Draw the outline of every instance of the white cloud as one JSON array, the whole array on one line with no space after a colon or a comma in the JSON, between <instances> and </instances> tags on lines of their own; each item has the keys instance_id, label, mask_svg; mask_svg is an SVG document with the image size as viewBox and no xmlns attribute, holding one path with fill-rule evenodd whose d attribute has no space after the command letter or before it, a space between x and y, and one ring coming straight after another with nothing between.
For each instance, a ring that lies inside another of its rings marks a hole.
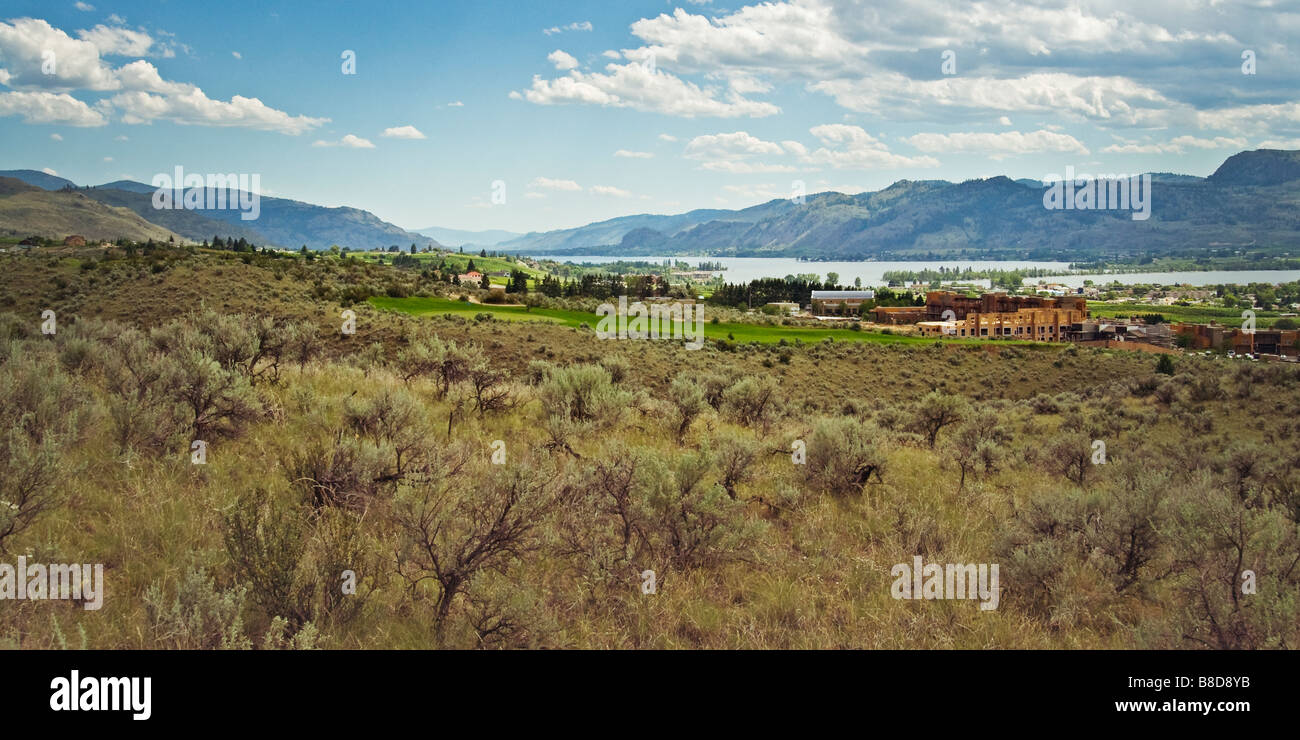
<instances>
[{"instance_id":1,"label":"white cloud","mask_svg":"<svg viewBox=\"0 0 1300 740\"><path fill-rule=\"evenodd\" d=\"M782 145L757 138L744 131L697 136L688 143L684 150L684 156L690 159L701 161L701 169L737 174L782 172L796 171L793 166L786 164L773 164L751 161L754 157L783 155L787 152Z\"/></svg>"},{"instance_id":2,"label":"white cloud","mask_svg":"<svg viewBox=\"0 0 1300 740\"><path fill-rule=\"evenodd\" d=\"M63 138L60 134L56 133L52 133L50 136L51 139L55 141L61 141L64 139Z\"/></svg>"},{"instance_id":3,"label":"white cloud","mask_svg":"<svg viewBox=\"0 0 1300 740\"><path fill-rule=\"evenodd\" d=\"M83 127L90 127L106 125L108 120L99 111L92 109L85 103L65 93L14 91L12 92L0 92L0 116L21 115L26 123L35 124L60 124Z\"/></svg>"},{"instance_id":4,"label":"white cloud","mask_svg":"<svg viewBox=\"0 0 1300 740\"><path fill-rule=\"evenodd\" d=\"M1289 150L1300 149L1300 138L1285 140L1268 140L1262 141L1255 147L1259 149L1284 149Z\"/></svg>"},{"instance_id":5,"label":"white cloud","mask_svg":"<svg viewBox=\"0 0 1300 740\"><path fill-rule=\"evenodd\" d=\"M690 118L698 116L723 117L763 117L779 113L780 109L771 103L751 100L733 90L725 93L703 89L697 85L662 71L654 71L638 63L608 64L603 72L585 73L572 69L568 76L547 80L535 75L531 88L523 92L511 92L510 97L544 105L567 104L587 104L634 109Z\"/></svg>"},{"instance_id":6,"label":"white cloud","mask_svg":"<svg viewBox=\"0 0 1300 740\"><path fill-rule=\"evenodd\" d=\"M582 191L581 186L573 180L555 179L539 176L529 183L528 187L547 190L564 191Z\"/></svg>"},{"instance_id":7,"label":"white cloud","mask_svg":"<svg viewBox=\"0 0 1300 740\"><path fill-rule=\"evenodd\" d=\"M654 157L653 153L620 149L615 152L614 156L623 158L644 159L648 159Z\"/></svg>"},{"instance_id":8,"label":"white cloud","mask_svg":"<svg viewBox=\"0 0 1300 740\"><path fill-rule=\"evenodd\" d=\"M940 163L930 156L908 157L890 152L887 146L859 127L846 124L826 124L809 129L811 133L822 142L823 146L801 158L804 163L841 169L884 169L904 167L935 167Z\"/></svg>"},{"instance_id":9,"label":"white cloud","mask_svg":"<svg viewBox=\"0 0 1300 740\"><path fill-rule=\"evenodd\" d=\"M148 55L154 44L153 38L146 32L101 24L87 30L81 30L77 32L81 39L94 45L101 55L111 55L139 57Z\"/></svg>"},{"instance_id":10,"label":"white cloud","mask_svg":"<svg viewBox=\"0 0 1300 740\"><path fill-rule=\"evenodd\" d=\"M625 198L632 197L632 192L612 186L596 185L590 187L590 192L599 195L606 195L614 197Z\"/></svg>"},{"instance_id":11,"label":"white cloud","mask_svg":"<svg viewBox=\"0 0 1300 740\"><path fill-rule=\"evenodd\" d=\"M352 134L347 134L337 141L332 141L318 140L312 143L312 147L335 147L372 149L375 148L374 144L368 140Z\"/></svg>"},{"instance_id":12,"label":"white cloud","mask_svg":"<svg viewBox=\"0 0 1300 740\"><path fill-rule=\"evenodd\" d=\"M82 0L78 0L74 3L74 7L78 10L86 12L94 11L95 7L94 6L84 2Z\"/></svg>"},{"instance_id":13,"label":"white cloud","mask_svg":"<svg viewBox=\"0 0 1300 740\"><path fill-rule=\"evenodd\" d=\"M46 167L41 170L43 172L49 175L54 176L58 176L58 173L54 169Z\"/></svg>"},{"instance_id":14,"label":"white cloud","mask_svg":"<svg viewBox=\"0 0 1300 740\"><path fill-rule=\"evenodd\" d=\"M669 134L664 133L658 135L658 139L668 142L677 142L678 138L674 136Z\"/></svg>"},{"instance_id":15,"label":"white cloud","mask_svg":"<svg viewBox=\"0 0 1300 740\"><path fill-rule=\"evenodd\" d=\"M109 156L103 157L102 161L106 163L110 163L113 161L113 157Z\"/></svg>"},{"instance_id":16,"label":"white cloud","mask_svg":"<svg viewBox=\"0 0 1300 740\"><path fill-rule=\"evenodd\" d=\"M547 29L543 29L543 33L549 36L567 31L593 31L593 24L589 21L583 21L579 22L574 22L564 26L553 26Z\"/></svg>"},{"instance_id":17,"label":"white cloud","mask_svg":"<svg viewBox=\"0 0 1300 740\"><path fill-rule=\"evenodd\" d=\"M887 109L901 116L935 118L944 110L974 114L981 111L1043 112L1130 125L1156 123L1171 101L1154 89L1123 77L1081 77L1059 72L1031 74L1016 78L968 77L915 80L896 73L880 74L857 80L831 80L810 84L811 89L829 94L842 106L852 111L875 113Z\"/></svg>"},{"instance_id":18,"label":"white cloud","mask_svg":"<svg viewBox=\"0 0 1300 740\"><path fill-rule=\"evenodd\" d=\"M388 138L392 138L416 140L427 139L425 135L413 126L408 125L404 126L387 128L382 132L381 136Z\"/></svg>"},{"instance_id":19,"label":"white cloud","mask_svg":"<svg viewBox=\"0 0 1300 740\"><path fill-rule=\"evenodd\" d=\"M696 136L685 148L685 156L694 159L738 159L755 155L778 155L784 152L779 144L762 140L743 131L738 132Z\"/></svg>"},{"instance_id":20,"label":"white cloud","mask_svg":"<svg viewBox=\"0 0 1300 740\"><path fill-rule=\"evenodd\" d=\"M548 61L552 62L557 70L564 71L575 69L579 66L577 59L571 55L561 50L556 49L547 56Z\"/></svg>"},{"instance_id":21,"label":"white cloud","mask_svg":"<svg viewBox=\"0 0 1300 740\"><path fill-rule=\"evenodd\" d=\"M464 103L460 101L454 101L447 104L447 107L463 107Z\"/></svg>"},{"instance_id":22,"label":"white cloud","mask_svg":"<svg viewBox=\"0 0 1300 740\"><path fill-rule=\"evenodd\" d=\"M75 89L102 91L118 89L121 85L116 79L111 68L101 60L99 48L89 41L74 39L40 19L20 18L8 23L0 22L0 58L5 66L0 71L0 81L14 89L52 89L65 91ZM56 62L54 75L45 75L42 66L47 51L53 54Z\"/></svg>"},{"instance_id":23,"label":"white cloud","mask_svg":"<svg viewBox=\"0 0 1300 740\"><path fill-rule=\"evenodd\" d=\"M0 58L6 66L0 69L0 81L18 91L43 91L28 94L4 93L3 115L20 114L30 123L68 122L72 125L93 126L106 124L108 116L116 111L127 124L144 124L158 119L193 125L244 127L297 135L320 125L329 119L304 116L293 116L265 105L259 99L235 95L229 102L209 99L198 86L164 80L151 62L135 60L115 70L101 58L105 54L141 55L148 52L159 53L159 45L145 32L100 25L73 38L41 19L21 18L8 23L0 22ZM93 108L67 93L73 90L122 91L108 99L97 102ZM46 50L55 53L56 74L46 76L40 67Z\"/></svg>"},{"instance_id":24,"label":"white cloud","mask_svg":"<svg viewBox=\"0 0 1300 740\"><path fill-rule=\"evenodd\" d=\"M242 59L242 55L240 52L236 51L232 51L231 53L234 58L238 59Z\"/></svg>"},{"instance_id":25,"label":"white cloud","mask_svg":"<svg viewBox=\"0 0 1300 740\"><path fill-rule=\"evenodd\" d=\"M1089 154L1088 148L1072 136L1043 130L1026 133L1016 131L993 133L954 133L950 134L920 133L902 140L921 151L929 153L973 153L986 155L992 159L1000 159L1013 155L1047 152L1065 152L1083 154Z\"/></svg>"},{"instance_id":26,"label":"white cloud","mask_svg":"<svg viewBox=\"0 0 1300 740\"><path fill-rule=\"evenodd\" d=\"M1141 143L1128 141L1107 146L1101 150L1107 153L1132 154L1183 154L1189 149L1198 149L1207 150L1225 148L1242 149L1247 146L1247 139L1237 137L1215 137L1211 139L1198 138L1188 135L1182 135L1165 142L1153 143Z\"/></svg>"},{"instance_id":27,"label":"white cloud","mask_svg":"<svg viewBox=\"0 0 1300 740\"><path fill-rule=\"evenodd\" d=\"M1013 124L1010 118L1006 116L1001 116L998 120L999 124L1005 126L1009 126Z\"/></svg>"},{"instance_id":28,"label":"white cloud","mask_svg":"<svg viewBox=\"0 0 1300 740\"><path fill-rule=\"evenodd\" d=\"M114 138L115 141L121 142L125 142L129 141L129 137L125 135L119 135Z\"/></svg>"}]
</instances>

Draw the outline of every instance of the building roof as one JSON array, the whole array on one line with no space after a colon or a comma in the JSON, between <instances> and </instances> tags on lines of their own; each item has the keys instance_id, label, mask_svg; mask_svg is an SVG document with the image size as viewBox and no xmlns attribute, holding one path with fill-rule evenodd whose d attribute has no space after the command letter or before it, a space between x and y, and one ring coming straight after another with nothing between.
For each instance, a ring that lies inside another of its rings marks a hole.
<instances>
[{"instance_id":1,"label":"building roof","mask_svg":"<svg viewBox=\"0 0 1300 740\"><path fill-rule=\"evenodd\" d=\"M846 299L859 299L868 300L874 298L874 291L870 290L813 290L811 293L811 300Z\"/></svg>"}]
</instances>

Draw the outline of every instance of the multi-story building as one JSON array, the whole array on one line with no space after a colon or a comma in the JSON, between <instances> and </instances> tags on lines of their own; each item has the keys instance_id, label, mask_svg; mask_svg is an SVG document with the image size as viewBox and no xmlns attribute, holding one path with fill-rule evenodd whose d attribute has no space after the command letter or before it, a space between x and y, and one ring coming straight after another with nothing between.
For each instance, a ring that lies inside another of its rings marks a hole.
<instances>
[{"instance_id":1,"label":"multi-story building","mask_svg":"<svg viewBox=\"0 0 1300 740\"><path fill-rule=\"evenodd\" d=\"M943 291L933 291L927 294L926 320L916 324L923 335L963 338L1006 338L1042 341L1065 341L1071 326L1088 318L1086 299L1076 296L1057 297L1011 296L1004 293L989 293L976 298Z\"/></svg>"},{"instance_id":2,"label":"multi-story building","mask_svg":"<svg viewBox=\"0 0 1300 740\"><path fill-rule=\"evenodd\" d=\"M863 303L874 299L874 290L812 290L811 295L811 303L815 314L857 315Z\"/></svg>"},{"instance_id":3,"label":"multi-story building","mask_svg":"<svg viewBox=\"0 0 1300 740\"><path fill-rule=\"evenodd\" d=\"M986 314L1015 313L1023 309L1043 309L1069 311L1076 311L1087 317L1086 299L1080 296L1047 297L1043 296L1013 296L1003 292L986 293L978 297L965 296L948 291L930 291L926 299L926 321L963 320L971 313Z\"/></svg>"}]
</instances>

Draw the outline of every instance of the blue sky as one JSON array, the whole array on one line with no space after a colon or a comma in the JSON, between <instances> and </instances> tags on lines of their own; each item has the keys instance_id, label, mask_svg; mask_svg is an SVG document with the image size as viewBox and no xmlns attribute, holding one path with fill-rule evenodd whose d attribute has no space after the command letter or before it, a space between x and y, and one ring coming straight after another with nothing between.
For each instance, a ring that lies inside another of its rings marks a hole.
<instances>
[{"instance_id":1,"label":"blue sky","mask_svg":"<svg viewBox=\"0 0 1300 740\"><path fill-rule=\"evenodd\" d=\"M1233 152L1261 147L1300 148L1299 16L1296 4L1257 0L1175 3L881 0L795 0L748 4L716 1L355 3L8 1L0 15L0 169L46 169L85 185L125 178L147 182L161 172L258 173L264 193L323 204L357 206L406 228L546 230L632 213L742 207L791 194L798 181L810 192L876 190L900 179L963 179L1001 174L1037 178L1066 169L1098 174L1169 171L1206 175ZM343 51L356 54L356 75L342 74ZM504 203L493 203L493 182L504 182ZM1246 51L1253 52L1254 74L1242 74Z\"/></svg>"}]
</instances>

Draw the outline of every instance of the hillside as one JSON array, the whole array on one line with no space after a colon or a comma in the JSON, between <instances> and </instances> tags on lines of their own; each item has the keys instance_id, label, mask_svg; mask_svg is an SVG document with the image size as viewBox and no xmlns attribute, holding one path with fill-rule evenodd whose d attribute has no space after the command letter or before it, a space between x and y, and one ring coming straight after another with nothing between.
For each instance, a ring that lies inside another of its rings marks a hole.
<instances>
[{"instance_id":1,"label":"hillside","mask_svg":"<svg viewBox=\"0 0 1300 740\"><path fill-rule=\"evenodd\" d=\"M114 207L129 209L142 219L193 241L209 240L215 235L245 239L259 245L297 248L304 245L313 250L324 250L335 244L361 250L397 245L405 248L413 243L422 246L441 246L435 239L407 231L364 210L347 207L325 207L290 199L261 196L260 212L255 220L242 220L240 211L232 209L164 210L155 209L151 199L156 188L144 183L122 180L95 187L81 188L70 181L33 170L12 170L9 175L31 185L47 189L73 187L86 197ZM227 190L227 202L233 202L241 193ZM65 215L65 222L76 224L69 215Z\"/></svg>"},{"instance_id":2,"label":"hillside","mask_svg":"<svg viewBox=\"0 0 1300 740\"><path fill-rule=\"evenodd\" d=\"M1043 204L1043 183L997 177L954 183L943 181L900 181L882 190L854 195L823 193L808 196L804 205L781 199L739 211L703 210L672 216L637 215L599 222L578 228L526 235L501 246L516 252L590 254L614 251L628 255L796 256L817 259L915 259L942 256L987 256L1071 260L1131 254L1176 255L1193 248L1248 246L1287 249L1300 246L1300 225L1294 216L1300 203L1300 151L1261 150L1233 155L1209 179L1170 173L1152 173L1151 218L1133 221L1130 210L1047 210Z\"/></svg>"},{"instance_id":3,"label":"hillside","mask_svg":"<svg viewBox=\"0 0 1300 740\"><path fill-rule=\"evenodd\" d=\"M556 323L551 316L585 308L576 302L542 302L508 321L480 311L422 272L340 258L162 248L134 250L43 250L0 257L0 414L10 450L45 449L49 454L6 457L26 482L0 543L5 552L68 553L107 566L110 588L102 612L59 600L0 608L0 648L205 649L271 646L354 648L1197 649L1286 649L1300 640L1297 454L1293 444L1300 375L1294 365L1180 354L1170 375L1141 352L963 340L886 343L857 331L860 341L733 342L718 336L695 352L674 341L598 341L589 323ZM935 563L997 564L1001 579L979 599L898 601L893 568L918 556ZM340 600L329 587L345 569L356 574L357 591ZM1237 576L1246 567L1259 576L1259 593L1240 599ZM46 307L58 313L58 332L42 336L34 317ZM343 307L356 309L356 334L339 332ZM193 464L192 440L205 441L203 464ZM1106 442L1107 464L1095 464L1095 439ZM657 592L642 591L646 570L656 574ZM364 294L413 297L351 301Z\"/></svg>"},{"instance_id":4,"label":"hillside","mask_svg":"<svg viewBox=\"0 0 1300 740\"><path fill-rule=\"evenodd\" d=\"M115 240L123 237L139 241L173 239L184 242L183 236L145 220L129 209L114 207L87 197L80 191L47 191L26 184L14 178L0 177L0 236L39 236L58 239L74 234L81 235L90 240Z\"/></svg>"}]
</instances>

